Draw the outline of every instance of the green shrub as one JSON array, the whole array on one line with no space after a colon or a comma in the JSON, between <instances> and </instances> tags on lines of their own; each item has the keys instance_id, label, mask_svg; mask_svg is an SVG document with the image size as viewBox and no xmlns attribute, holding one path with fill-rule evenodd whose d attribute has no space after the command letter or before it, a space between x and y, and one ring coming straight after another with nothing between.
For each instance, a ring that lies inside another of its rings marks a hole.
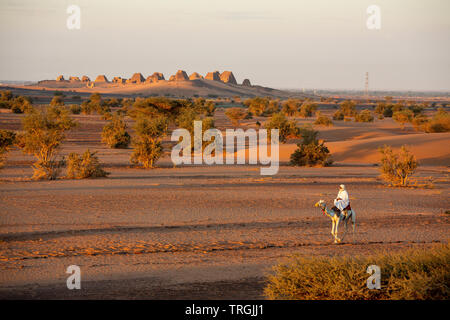
<instances>
[{"instance_id":1,"label":"green shrub","mask_svg":"<svg viewBox=\"0 0 450 320\"><path fill-rule=\"evenodd\" d=\"M122 116L114 115L108 123L103 127L102 134L102 142L109 146L111 148L127 148L131 141L131 137L126 130L127 126Z\"/></svg>"},{"instance_id":2,"label":"green shrub","mask_svg":"<svg viewBox=\"0 0 450 320\"><path fill-rule=\"evenodd\" d=\"M406 146L401 146L399 153L395 154L390 146L385 146L378 149L382 155L380 166L381 177L392 186L396 186L405 187L409 184L410 177L415 171L418 166L418 163L414 155L410 153Z\"/></svg>"},{"instance_id":3,"label":"green shrub","mask_svg":"<svg viewBox=\"0 0 450 320\"><path fill-rule=\"evenodd\" d=\"M393 116L393 112L392 105L388 105L383 111L383 116L386 117L391 117Z\"/></svg>"},{"instance_id":4,"label":"green shrub","mask_svg":"<svg viewBox=\"0 0 450 320\"><path fill-rule=\"evenodd\" d=\"M273 129L279 129L279 142L284 143L290 138L295 138L300 136L300 130L294 120L289 121L282 112L276 113L272 115L271 119L266 123L264 127L268 130L268 138L270 138L272 128Z\"/></svg>"},{"instance_id":5,"label":"green shrub","mask_svg":"<svg viewBox=\"0 0 450 320\"><path fill-rule=\"evenodd\" d=\"M311 129L305 128L301 129L302 142L296 145L299 146L290 157L290 164L294 166L328 166L332 164L332 162L328 148L324 145L324 141L317 140L318 131Z\"/></svg>"},{"instance_id":6,"label":"green shrub","mask_svg":"<svg viewBox=\"0 0 450 320\"><path fill-rule=\"evenodd\" d=\"M47 107L39 110L33 109L23 118L23 128L24 132L17 137L17 144L25 153L34 155L37 160L33 165L34 169L33 179L56 179L60 171L60 169L64 164L64 160L57 160L58 151L61 144L65 138L65 132L76 126L76 122L70 118L66 109L62 107Z\"/></svg>"},{"instance_id":7,"label":"green shrub","mask_svg":"<svg viewBox=\"0 0 450 320\"><path fill-rule=\"evenodd\" d=\"M402 300L416 300L433 299L448 300L450 296L450 267L450 246L447 244L425 249L412 249L397 253L389 253L351 257L319 257L315 256L307 257L297 255L290 258L288 262L282 263L274 267L275 274L268 277L268 282L264 292L269 299L298 300L379 300L383 299ZM366 271L369 265L378 265L381 270L381 290L369 290L366 283L369 275Z\"/></svg>"},{"instance_id":8,"label":"green shrub","mask_svg":"<svg viewBox=\"0 0 450 320\"><path fill-rule=\"evenodd\" d=\"M76 153L70 153L68 157L67 164L67 177L71 179L78 179L93 178L106 177L109 173L103 170L97 156L96 157L96 152L90 152L88 148L81 156Z\"/></svg>"},{"instance_id":9,"label":"green shrub","mask_svg":"<svg viewBox=\"0 0 450 320\"><path fill-rule=\"evenodd\" d=\"M373 122L374 120L374 118L370 110L366 109L355 115L355 122Z\"/></svg>"},{"instance_id":10,"label":"green shrub","mask_svg":"<svg viewBox=\"0 0 450 320\"><path fill-rule=\"evenodd\" d=\"M4 165L6 161L6 156L8 152L14 144L15 143L16 135L14 132L7 130L0 129L0 167L1 169Z\"/></svg>"},{"instance_id":11,"label":"green shrub","mask_svg":"<svg viewBox=\"0 0 450 320\"><path fill-rule=\"evenodd\" d=\"M162 140L168 129L168 119L162 116L155 118L139 118L136 123L135 128L137 137L134 139L133 144L134 149L130 161L134 164L140 164L145 168L153 168L155 163L161 156L163 151Z\"/></svg>"},{"instance_id":12,"label":"green shrub","mask_svg":"<svg viewBox=\"0 0 450 320\"><path fill-rule=\"evenodd\" d=\"M420 115L412 120L413 126L418 130L429 133L450 132L450 114L443 109L444 108L439 108L437 113L432 117L434 118L430 119Z\"/></svg>"},{"instance_id":13,"label":"green shrub","mask_svg":"<svg viewBox=\"0 0 450 320\"><path fill-rule=\"evenodd\" d=\"M22 96L17 96L10 101L11 103L11 109L13 113L15 113L19 114L28 112L32 110L32 102L31 98Z\"/></svg>"},{"instance_id":14,"label":"green shrub","mask_svg":"<svg viewBox=\"0 0 450 320\"><path fill-rule=\"evenodd\" d=\"M317 117L314 123L316 125L328 126L332 126L333 124L333 122L327 116L323 115L319 112L317 112Z\"/></svg>"}]
</instances>

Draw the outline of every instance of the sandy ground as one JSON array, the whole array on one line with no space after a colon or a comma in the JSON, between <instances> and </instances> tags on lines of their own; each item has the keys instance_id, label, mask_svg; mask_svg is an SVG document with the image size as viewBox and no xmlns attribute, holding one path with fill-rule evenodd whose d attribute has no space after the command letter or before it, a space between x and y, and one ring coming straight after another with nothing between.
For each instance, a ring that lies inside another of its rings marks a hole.
<instances>
[{"instance_id":1,"label":"sandy ground","mask_svg":"<svg viewBox=\"0 0 450 320\"><path fill-rule=\"evenodd\" d=\"M173 168L167 157L160 161L161 169L147 170L129 167L128 160L132 149L110 150L99 143L99 134L104 122L97 116L75 116L81 123L78 129L70 134L61 154L87 149L96 150L111 175L106 179L30 181L32 158L16 150L11 153L8 164L0 173L0 298L55 299L105 298L148 299L262 299L265 276L271 272L271 267L292 254L323 255L351 255L393 251L413 247L425 247L449 241L450 216L444 212L450 209L449 166L448 134L417 134L409 128L403 132L389 119L370 124L340 123L331 128L321 130L321 137L326 139L336 157L336 165L328 168L298 168L283 166L275 177L260 177L259 166L205 166ZM410 141L424 163L415 175L424 181L434 181L433 189L402 189L385 187L379 179L377 168L372 165L377 159L376 147L387 140ZM341 182L347 185L352 205L357 215L357 231L353 240L350 232L341 245L334 245L330 234L331 224L313 204L321 198L331 203ZM66 268L71 265L79 265L82 273L82 290L68 290L66 286ZM19 129L20 115L0 114L0 128ZM221 110L217 116L217 125L222 129L230 127ZM368 155L363 157L343 150L358 150L358 145L366 146ZM433 149L420 153L420 140L424 146L434 145Z\"/></svg>"}]
</instances>

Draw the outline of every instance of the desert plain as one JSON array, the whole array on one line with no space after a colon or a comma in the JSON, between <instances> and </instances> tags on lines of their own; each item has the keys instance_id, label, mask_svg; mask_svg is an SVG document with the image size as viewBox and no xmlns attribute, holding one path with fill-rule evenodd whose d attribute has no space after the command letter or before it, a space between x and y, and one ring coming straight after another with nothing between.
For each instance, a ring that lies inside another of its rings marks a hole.
<instances>
[{"instance_id":1,"label":"desert plain","mask_svg":"<svg viewBox=\"0 0 450 320\"><path fill-rule=\"evenodd\" d=\"M198 165L174 167L168 154L159 160L155 169L147 170L131 166L129 162L131 149L110 149L100 142L101 131L106 122L98 115L73 115L80 125L68 134L60 153L66 156L71 152L95 151L109 174L108 178L76 180L31 181L33 158L16 149L10 152L6 166L0 172L0 299L265 299L263 289L273 266L293 254L323 256L368 254L431 246L436 243L447 243L449 239L450 210L450 133L418 133L409 125L403 130L390 117L370 123L335 121L332 127L315 127L331 152L334 162L330 167L291 167L288 163L297 141L291 140L280 146L280 170L275 176L260 176L259 165ZM398 148L405 143L421 163L413 178L431 187L397 188L387 187L380 178L377 163L381 157L377 148L385 144ZM340 244L333 245L330 220L314 205L320 198L331 204L337 193L339 184L346 184L357 219L356 235L348 233ZM81 268L81 290L68 290L66 268L75 264ZM0 129L20 130L22 115L4 112L0 116ZM222 130L233 127L219 107L215 114L216 127ZM256 121L263 123L267 118L256 117L241 122L241 128L256 128ZM295 118L299 125L313 122L313 118ZM322 109L323 114L331 116L334 110Z\"/></svg>"}]
</instances>

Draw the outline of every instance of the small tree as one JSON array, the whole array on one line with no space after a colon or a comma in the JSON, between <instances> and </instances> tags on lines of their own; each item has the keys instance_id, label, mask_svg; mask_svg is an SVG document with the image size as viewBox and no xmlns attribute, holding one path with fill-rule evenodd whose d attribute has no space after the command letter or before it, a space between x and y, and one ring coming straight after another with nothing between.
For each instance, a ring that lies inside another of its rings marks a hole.
<instances>
[{"instance_id":1,"label":"small tree","mask_svg":"<svg viewBox=\"0 0 450 320\"><path fill-rule=\"evenodd\" d=\"M297 99L289 99L284 102L283 101L281 112L287 116L294 116L298 111L301 105L301 101Z\"/></svg>"},{"instance_id":2,"label":"small tree","mask_svg":"<svg viewBox=\"0 0 450 320\"><path fill-rule=\"evenodd\" d=\"M14 132L0 129L0 167L1 169L4 165L6 160L6 156L9 151L13 145L14 145L16 136Z\"/></svg>"},{"instance_id":3,"label":"small tree","mask_svg":"<svg viewBox=\"0 0 450 320\"><path fill-rule=\"evenodd\" d=\"M298 113L300 117L307 118L307 117L311 117L313 113L314 112L318 109L318 105L314 103L307 101L305 101L301 106Z\"/></svg>"},{"instance_id":4,"label":"small tree","mask_svg":"<svg viewBox=\"0 0 450 320\"><path fill-rule=\"evenodd\" d=\"M294 138L300 136L300 130L294 120L289 121L284 115L283 113L276 113L272 115L272 116L269 122L265 124L265 127L268 131L268 136L270 139L271 129L279 129L279 141L284 144L288 138Z\"/></svg>"},{"instance_id":5,"label":"small tree","mask_svg":"<svg viewBox=\"0 0 450 320\"><path fill-rule=\"evenodd\" d=\"M316 125L329 126L333 126L333 122L326 116L321 114L320 110L319 112L316 113L317 118L316 119L314 123Z\"/></svg>"},{"instance_id":6,"label":"small tree","mask_svg":"<svg viewBox=\"0 0 450 320\"><path fill-rule=\"evenodd\" d=\"M344 101L340 104L340 109L344 116L354 116L356 113L356 106L355 102L348 100Z\"/></svg>"},{"instance_id":7,"label":"small tree","mask_svg":"<svg viewBox=\"0 0 450 320\"><path fill-rule=\"evenodd\" d=\"M345 116L343 112L341 110L337 110L333 115L333 120L337 120L341 121L344 120Z\"/></svg>"},{"instance_id":8,"label":"small tree","mask_svg":"<svg viewBox=\"0 0 450 320\"><path fill-rule=\"evenodd\" d=\"M399 123L403 131L405 128L405 124L411 121L414 115L412 111L410 110L404 110L395 112L394 113L392 117L395 121Z\"/></svg>"},{"instance_id":9,"label":"small tree","mask_svg":"<svg viewBox=\"0 0 450 320\"><path fill-rule=\"evenodd\" d=\"M63 160L57 161L58 150L65 137L65 132L76 126L76 122L70 118L67 110L62 107L47 107L41 110L33 109L23 120L23 128L24 132L18 136L18 146L22 148L25 153L34 155L37 160L33 165L34 169L33 179L56 179L59 173L60 167L64 164Z\"/></svg>"},{"instance_id":10,"label":"small tree","mask_svg":"<svg viewBox=\"0 0 450 320\"><path fill-rule=\"evenodd\" d=\"M359 113L355 115L355 122L373 122L374 120L374 118L370 110L366 109L364 110L363 110Z\"/></svg>"},{"instance_id":11,"label":"small tree","mask_svg":"<svg viewBox=\"0 0 450 320\"><path fill-rule=\"evenodd\" d=\"M114 115L110 121L103 127L102 136L102 142L106 144L111 148L127 148L131 140L130 136L126 130L127 126L122 116Z\"/></svg>"},{"instance_id":12,"label":"small tree","mask_svg":"<svg viewBox=\"0 0 450 320\"><path fill-rule=\"evenodd\" d=\"M389 183L394 186L400 186L404 187L408 185L409 178L415 171L418 165L418 163L414 155L410 153L406 146L401 146L399 153L395 154L390 146L385 146L379 149L380 153L382 154L381 163L380 169L382 178Z\"/></svg>"},{"instance_id":13,"label":"small tree","mask_svg":"<svg viewBox=\"0 0 450 320\"><path fill-rule=\"evenodd\" d=\"M51 106L62 106L64 105L64 101L62 97L63 96L57 95L55 95L52 99L50 103Z\"/></svg>"},{"instance_id":14,"label":"small tree","mask_svg":"<svg viewBox=\"0 0 450 320\"><path fill-rule=\"evenodd\" d=\"M225 111L225 114L231 122L233 126L237 126L236 127L240 125L240 121L244 119L246 117L246 113L241 109L243 108L230 108Z\"/></svg>"},{"instance_id":15,"label":"small tree","mask_svg":"<svg viewBox=\"0 0 450 320\"><path fill-rule=\"evenodd\" d=\"M148 118L139 118L136 123L135 128L137 137L134 139L133 143L134 149L130 161L134 164L140 164L145 168L153 168L155 163L161 156L163 151L162 140L168 129L168 120L165 116L161 116L152 119Z\"/></svg>"},{"instance_id":16,"label":"small tree","mask_svg":"<svg viewBox=\"0 0 450 320\"><path fill-rule=\"evenodd\" d=\"M97 178L102 177L106 177L109 173L103 170L97 156L96 157L96 152L90 152L88 148L81 156L76 153L70 153L68 157L67 166L68 170L67 177L71 179Z\"/></svg>"},{"instance_id":17,"label":"small tree","mask_svg":"<svg viewBox=\"0 0 450 320\"><path fill-rule=\"evenodd\" d=\"M330 157L330 153L327 147L325 146L323 141L317 139L318 132L312 129L302 128L301 130L303 139L301 143L297 144L298 148L291 154L290 161L291 165L298 166L328 166L332 164L332 161Z\"/></svg>"}]
</instances>

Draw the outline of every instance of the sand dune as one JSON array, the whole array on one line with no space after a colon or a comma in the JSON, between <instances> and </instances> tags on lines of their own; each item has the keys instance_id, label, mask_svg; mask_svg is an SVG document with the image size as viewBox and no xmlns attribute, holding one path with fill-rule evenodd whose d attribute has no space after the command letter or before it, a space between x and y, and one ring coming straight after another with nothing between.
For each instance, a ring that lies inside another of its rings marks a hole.
<instances>
[{"instance_id":1,"label":"sand dune","mask_svg":"<svg viewBox=\"0 0 450 320\"><path fill-rule=\"evenodd\" d=\"M389 145L398 150L403 145L407 145L422 165L429 165L446 166L450 165L450 150L449 145L450 137L450 133L434 133L434 134L420 133L416 134L400 135L395 135L371 138L342 141L328 142L326 144L333 156L334 162L342 162L356 164L372 164L377 163L380 159L380 154L377 149L385 145ZM280 162L289 161L290 156L296 148L295 144L280 145Z\"/></svg>"}]
</instances>

